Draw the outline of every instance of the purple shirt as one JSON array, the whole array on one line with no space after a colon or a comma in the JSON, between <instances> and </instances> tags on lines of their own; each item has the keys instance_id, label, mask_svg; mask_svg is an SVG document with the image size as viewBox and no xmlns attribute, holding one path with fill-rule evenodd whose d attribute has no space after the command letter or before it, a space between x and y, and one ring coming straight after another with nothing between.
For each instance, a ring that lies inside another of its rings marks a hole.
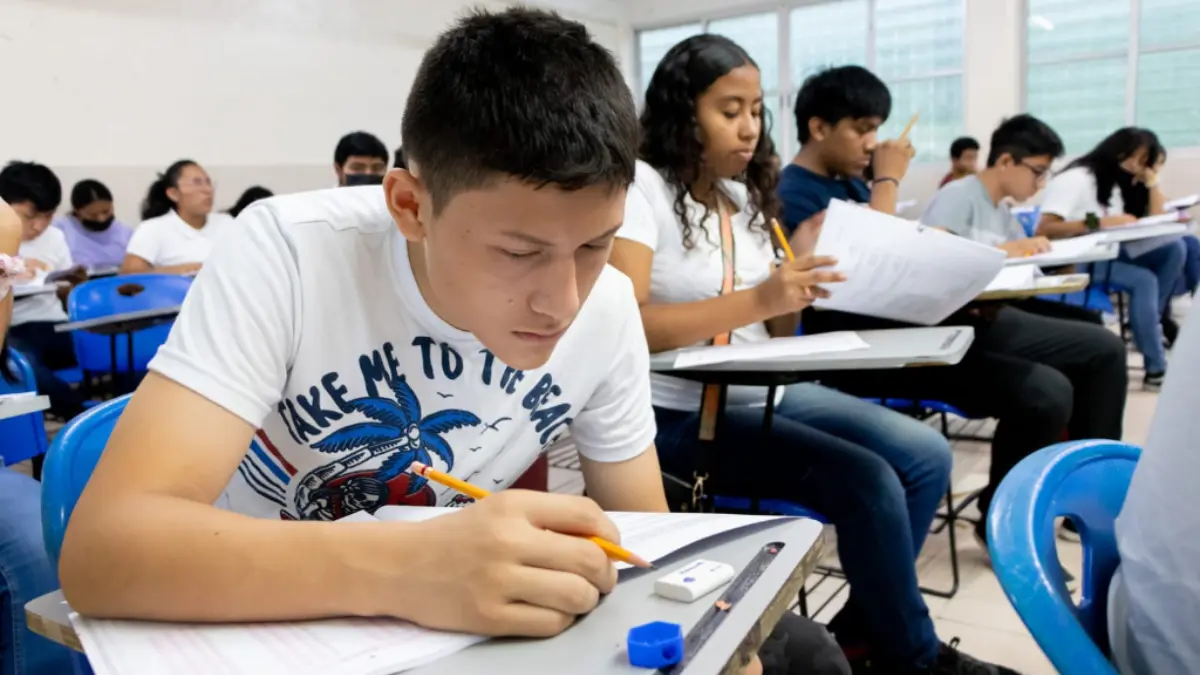
<instances>
[{"instance_id":1,"label":"purple shirt","mask_svg":"<svg viewBox=\"0 0 1200 675\"><path fill-rule=\"evenodd\" d=\"M68 214L57 217L51 225L63 231L74 263L92 268L101 268L119 266L123 261L128 243L132 235L132 230L128 225L116 220L103 232L95 232L83 227L75 216Z\"/></svg>"}]
</instances>

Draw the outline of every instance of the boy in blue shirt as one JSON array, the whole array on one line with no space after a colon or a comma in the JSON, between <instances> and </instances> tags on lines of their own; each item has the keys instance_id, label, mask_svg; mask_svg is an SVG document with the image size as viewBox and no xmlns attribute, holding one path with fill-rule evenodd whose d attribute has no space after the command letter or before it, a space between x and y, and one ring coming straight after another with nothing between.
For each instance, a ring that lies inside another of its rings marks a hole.
<instances>
[{"instance_id":1,"label":"boy in blue shirt","mask_svg":"<svg viewBox=\"0 0 1200 675\"><path fill-rule=\"evenodd\" d=\"M1063 439L1064 431L1071 438L1121 438L1127 383L1125 347L1120 338L1098 325L1038 315L1005 305L990 316L966 307L943 323L974 326L976 341L958 366L944 368L840 373L823 380L830 386L861 396L943 401L974 417L995 417L999 420L993 441L989 482L978 498L980 511L986 513L996 486L1012 467L1028 454ZM878 142L875 134L891 113L891 96L885 84L866 69L854 66L826 70L807 79L797 97L795 111L802 149L784 170L778 190L783 203L784 222L790 230L827 207L832 198L864 203L876 210L894 214L897 191L913 152L903 140ZM834 311L805 312L802 321L806 333L903 327L907 324ZM1037 183L1036 169L1026 166L1013 169L1029 173L1028 180ZM975 529L981 544L987 535L983 518ZM968 227L968 223L935 223L953 230ZM875 179L869 186L863 177L869 167ZM1015 157L1020 148L1002 149Z\"/></svg>"}]
</instances>

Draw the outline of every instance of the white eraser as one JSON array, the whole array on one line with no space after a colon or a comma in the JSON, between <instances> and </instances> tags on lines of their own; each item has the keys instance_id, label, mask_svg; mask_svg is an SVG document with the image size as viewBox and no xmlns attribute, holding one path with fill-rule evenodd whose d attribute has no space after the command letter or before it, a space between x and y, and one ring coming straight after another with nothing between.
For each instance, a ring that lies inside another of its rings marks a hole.
<instances>
[{"instance_id":1,"label":"white eraser","mask_svg":"<svg viewBox=\"0 0 1200 675\"><path fill-rule=\"evenodd\" d=\"M735 572L732 566L724 563L701 560L697 560L656 580L654 590L657 595L670 599L690 603L704 596L730 581L734 576Z\"/></svg>"}]
</instances>

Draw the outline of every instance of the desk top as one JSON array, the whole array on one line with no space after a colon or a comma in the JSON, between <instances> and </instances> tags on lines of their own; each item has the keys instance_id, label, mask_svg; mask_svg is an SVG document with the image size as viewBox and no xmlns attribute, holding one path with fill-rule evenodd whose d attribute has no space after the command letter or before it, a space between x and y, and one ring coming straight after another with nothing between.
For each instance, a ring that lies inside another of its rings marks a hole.
<instances>
[{"instance_id":1,"label":"desk top","mask_svg":"<svg viewBox=\"0 0 1200 675\"><path fill-rule=\"evenodd\" d=\"M690 604L664 599L653 594L654 580L697 558L723 562L742 570L763 546L776 541L787 544L757 582L731 612L686 671L684 675L717 675L724 672L735 656L757 650L794 599L805 578L814 570L823 553L822 524L808 519L782 519L730 532L698 542L659 561L656 570L623 570L617 589L567 632L546 640L507 639L487 641L407 673L414 675L437 675L453 673L525 674L570 672L574 675L598 675L602 673L647 673L630 665L624 648L628 629L654 620L681 623L685 634L720 595L720 590ZM82 647L67 617L70 611L59 590L25 604L28 628L45 637L82 652Z\"/></svg>"},{"instance_id":2,"label":"desk top","mask_svg":"<svg viewBox=\"0 0 1200 675\"><path fill-rule=\"evenodd\" d=\"M762 386L787 384L782 381L758 381L762 375L790 376L793 381L813 379L816 373L845 370L875 370L922 366L945 366L958 364L974 340L974 328L966 326L938 326L881 330L857 331L858 336L868 344L868 349L822 353L748 361L731 361L684 369L674 369L675 352L664 352L651 356L651 371L720 384L758 384Z\"/></svg>"},{"instance_id":3,"label":"desk top","mask_svg":"<svg viewBox=\"0 0 1200 675\"><path fill-rule=\"evenodd\" d=\"M1101 240L1110 243L1119 243L1130 242L1145 239L1186 233L1190 227L1187 223L1181 222L1177 223L1166 223L1158 225L1122 228L1116 228L1105 230L1099 230L1096 234Z\"/></svg>"},{"instance_id":4,"label":"desk top","mask_svg":"<svg viewBox=\"0 0 1200 675\"><path fill-rule=\"evenodd\" d=\"M13 295L15 299L19 299L44 294L56 293L58 289L58 285L54 283L47 283L39 285L18 285L12 287Z\"/></svg>"},{"instance_id":5,"label":"desk top","mask_svg":"<svg viewBox=\"0 0 1200 675\"><path fill-rule=\"evenodd\" d=\"M142 310L78 321L62 323L55 327L56 332L69 332L80 330L103 335L109 335L129 332L167 322L174 319L180 311L181 305L169 307Z\"/></svg>"},{"instance_id":6,"label":"desk top","mask_svg":"<svg viewBox=\"0 0 1200 675\"><path fill-rule=\"evenodd\" d=\"M1023 299L1045 295L1052 295L1072 293L1085 289L1091 280L1088 274L1071 274L1047 276L1037 278L1032 286L1022 288L997 290L984 292L977 297L975 301L989 301Z\"/></svg>"},{"instance_id":7,"label":"desk top","mask_svg":"<svg viewBox=\"0 0 1200 675\"><path fill-rule=\"evenodd\" d=\"M44 395L31 395L7 398L0 398L0 420L43 411L50 407L49 398Z\"/></svg>"}]
</instances>

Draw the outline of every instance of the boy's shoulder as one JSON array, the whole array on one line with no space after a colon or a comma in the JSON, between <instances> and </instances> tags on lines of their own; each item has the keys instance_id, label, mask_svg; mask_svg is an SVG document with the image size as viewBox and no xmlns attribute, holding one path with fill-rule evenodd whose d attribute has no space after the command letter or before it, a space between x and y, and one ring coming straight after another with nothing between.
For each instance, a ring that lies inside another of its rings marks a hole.
<instances>
[{"instance_id":1,"label":"boy's shoulder","mask_svg":"<svg viewBox=\"0 0 1200 675\"><path fill-rule=\"evenodd\" d=\"M247 208L240 224L268 223L280 227L286 237L297 236L315 229L304 226L320 224L326 226L319 229L338 231L356 231L362 234L385 233L396 226L387 207L382 186L364 186L359 187L342 187L277 196L259 201Z\"/></svg>"}]
</instances>

